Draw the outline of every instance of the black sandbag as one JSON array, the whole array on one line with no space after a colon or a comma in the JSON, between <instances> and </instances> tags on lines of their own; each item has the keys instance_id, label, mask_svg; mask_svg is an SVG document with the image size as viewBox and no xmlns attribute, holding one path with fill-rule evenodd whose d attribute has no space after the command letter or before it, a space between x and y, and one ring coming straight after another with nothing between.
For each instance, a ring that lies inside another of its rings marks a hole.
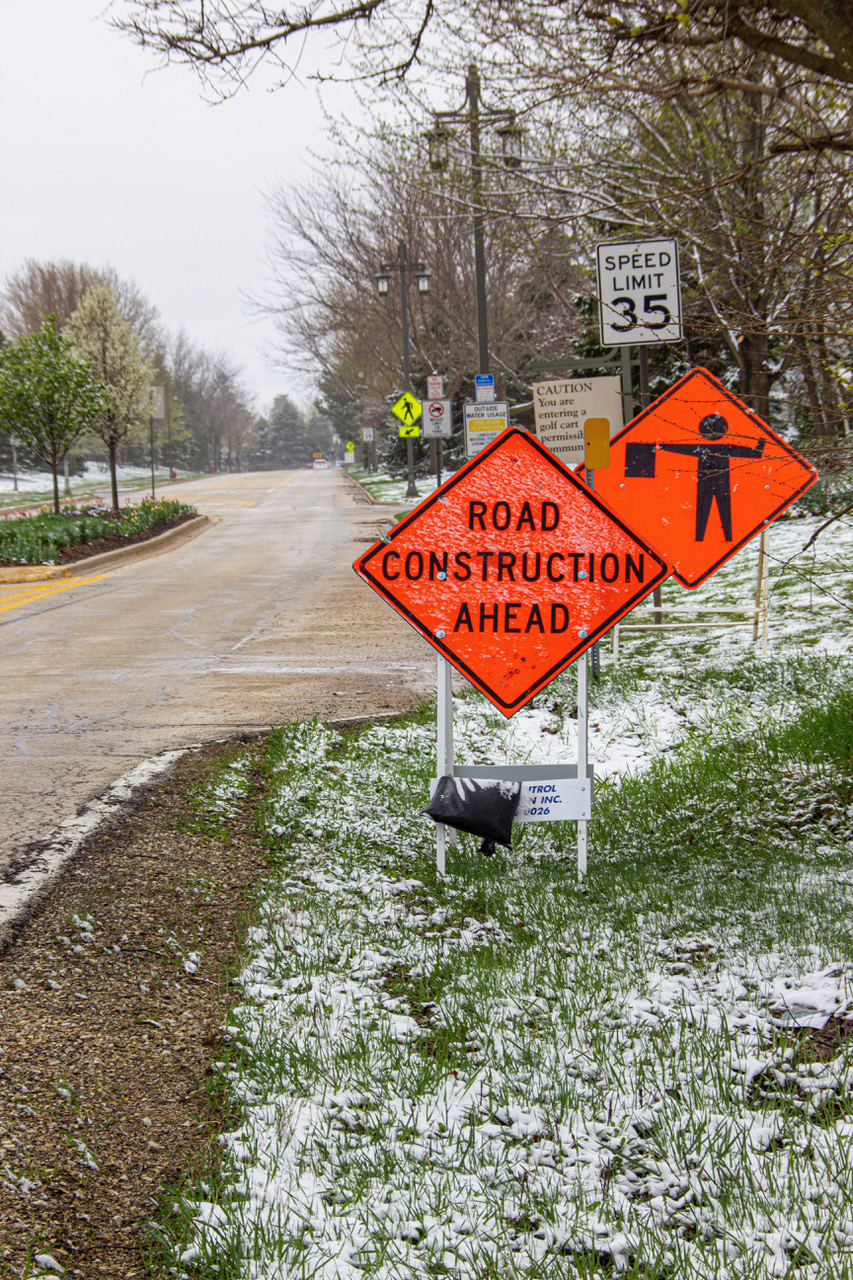
<instances>
[{"instance_id":1,"label":"black sandbag","mask_svg":"<svg viewBox=\"0 0 853 1280\"><path fill-rule=\"evenodd\" d=\"M423 812L434 821L483 838L480 851L488 855L494 854L496 843L511 849L511 835L512 823L519 805L521 783L494 779L478 779L444 776L439 779L431 800Z\"/></svg>"}]
</instances>

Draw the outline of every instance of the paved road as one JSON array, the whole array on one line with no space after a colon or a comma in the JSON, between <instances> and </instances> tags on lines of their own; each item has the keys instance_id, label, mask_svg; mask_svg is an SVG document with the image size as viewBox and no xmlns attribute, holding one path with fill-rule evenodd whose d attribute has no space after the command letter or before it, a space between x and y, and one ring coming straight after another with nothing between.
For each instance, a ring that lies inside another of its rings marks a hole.
<instances>
[{"instance_id":1,"label":"paved road","mask_svg":"<svg viewBox=\"0 0 853 1280\"><path fill-rule=\"evenodd\" d=\"M181 549L80 580L0 588L0 750L3 804L0 822L0 872L29 861L36 846L58 823L140 760L162 750L259 728L315 713L326 719L380 712L409 705L435 682L433 651L353 574L351 565L361 546L375 539L386 512L365 503L341 473L300 471L217 477L167 488L168 496L184 496L218 523Z\"/></svg>"}]
</instances>

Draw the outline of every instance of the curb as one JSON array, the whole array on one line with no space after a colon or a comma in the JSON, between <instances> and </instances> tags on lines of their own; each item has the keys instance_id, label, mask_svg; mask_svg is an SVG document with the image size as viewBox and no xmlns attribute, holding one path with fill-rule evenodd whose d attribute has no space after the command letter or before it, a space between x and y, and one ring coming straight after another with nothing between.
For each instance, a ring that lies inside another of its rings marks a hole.
<instances>
[{"instance_id":1,"label":"curb","mask_svg":"<svg viewBox=\"0 0 853 1280\"><path fill-rule=\"evenodd\" d=\"M80 560L70 565L46 566L0 566L0 584L19 584L43 582L85 576L94 571L108 571L130 561L141 559L171 550L194 538L213 523L209 517L202 515L148 540Z\"/></svg>"},{"instance_id":2,"label":"curb","mask_svg":"<svg viewBox=\"0 0 853 1280\"><path fill-rule=\"evenodd\" d=\"M344 474L349 482L362 494L363 494L372 505L387 505L385 504L380 504L378 499L376 498L357 480L344 468L342 468Z\"/></svg>"}]
</instances>

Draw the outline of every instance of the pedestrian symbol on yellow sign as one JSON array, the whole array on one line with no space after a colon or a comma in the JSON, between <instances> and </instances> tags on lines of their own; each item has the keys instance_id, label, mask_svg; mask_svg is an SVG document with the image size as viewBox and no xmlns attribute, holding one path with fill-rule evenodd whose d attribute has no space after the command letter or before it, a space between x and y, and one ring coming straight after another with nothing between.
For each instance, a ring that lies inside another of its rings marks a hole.
<instances>
[{"instance_id":1,"label":"pedestrian symbol on yellow sign","mask_svg":"<svg viewBox=\"0 0 853 1280\"><path fill-rule=\"evenodd\" d=\"M421 415L421 402L410 391L405 391L393 405L391 411L405 427L414 426ZM405 434L418 436L420 432L416 429Z\"/></svg>"}]
</instances>

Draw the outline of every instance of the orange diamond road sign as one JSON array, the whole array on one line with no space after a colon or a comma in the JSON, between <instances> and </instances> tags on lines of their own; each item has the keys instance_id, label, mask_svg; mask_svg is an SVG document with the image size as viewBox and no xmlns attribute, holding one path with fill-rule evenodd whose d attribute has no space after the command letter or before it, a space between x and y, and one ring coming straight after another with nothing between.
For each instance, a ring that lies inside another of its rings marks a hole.
<instances>
[{"instance_id":1,"label":"orange diamond road sign","mask_svg":"<svg viewBox=\"0 0 853 1280\"><path fill-rule=\"evenodd\" d=\"M509 428L476 455L354 563L355 571L509 718L669 575L663 559L535 437Z\"/></svg>"},{"instance_id":2,"label":"orange diamond road sign","mask_svg":"<svg viewBox=\"0 0 853 1280\"><path fill-rule=\"evenodd\" d=\"M676 578L685 587L695 589L816 482L817 471L705 369L698 368L690 372L610 440L610 467L595 474L595 490L668 561Z\"/></svg>"}]
</instances>

